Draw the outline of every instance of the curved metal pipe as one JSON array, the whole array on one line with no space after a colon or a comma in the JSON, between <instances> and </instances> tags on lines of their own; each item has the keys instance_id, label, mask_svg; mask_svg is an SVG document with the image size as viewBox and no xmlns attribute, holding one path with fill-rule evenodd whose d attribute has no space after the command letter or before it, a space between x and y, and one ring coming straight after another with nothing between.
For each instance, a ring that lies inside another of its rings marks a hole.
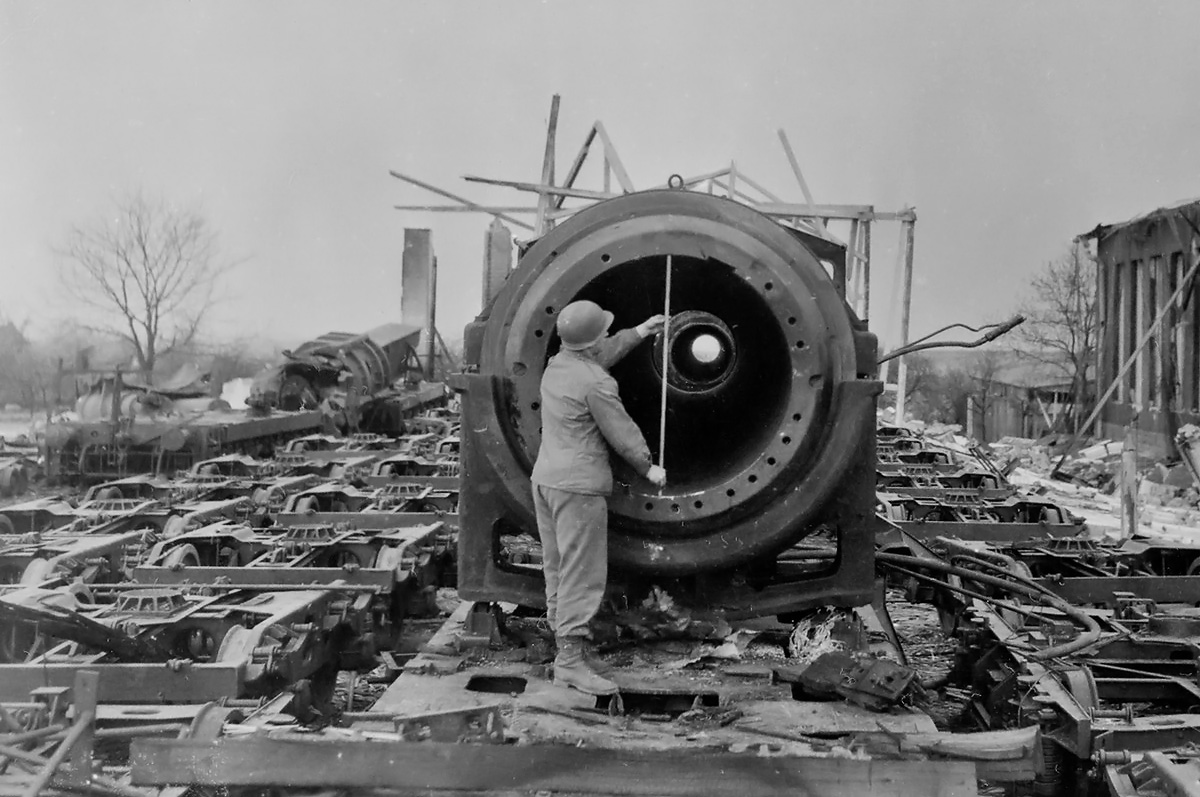
<instances>
[{"instance_id":1,"label":"curved metal pipe","mask_svg":"<svg viewBox=\"0 0 1200 797\"><path fill-rule=\"evenodd\" d=\"M1074 640L1030 653L1023 653L1030 661L1042 661L1067 655L1089 647L1099 641L1102 632L1095 619L1057 596L1023 584L1018 577L1008 579L984 574L937 560L931 560L897 554L877 552L876 558L877 563L914 567L966 578L1022 596L1057 610L1085 627L1085 631Z\"/></svg>"}]
</instances>

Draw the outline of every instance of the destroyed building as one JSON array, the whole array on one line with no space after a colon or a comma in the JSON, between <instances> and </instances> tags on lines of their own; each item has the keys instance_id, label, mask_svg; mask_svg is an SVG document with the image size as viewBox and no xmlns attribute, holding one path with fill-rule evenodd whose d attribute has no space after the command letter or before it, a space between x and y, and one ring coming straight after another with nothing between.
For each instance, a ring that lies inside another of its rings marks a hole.
<instances>
[{"instance_id":1,"label":"destroyed building","mask_svg":"<svg viewBox=\"0 0 1200 797\"><path fill-rule=\"evenodd\" d=\"M1148 212L1121 223L1099 225L1079 238L1095 249L1098 266L1099 339L1097 366L1097 384L1104 387L1116 382L1115 392L1101 412L1095 432L1099 437L1121 438L1123 428L1135 422L1146 445L1163 454L1170 450L1174 435L1182 425L1200 422L1200 303L1196 297L1194 243L1200 216L1200 200L1194 199Z\"/></svg>"}]
</instances>

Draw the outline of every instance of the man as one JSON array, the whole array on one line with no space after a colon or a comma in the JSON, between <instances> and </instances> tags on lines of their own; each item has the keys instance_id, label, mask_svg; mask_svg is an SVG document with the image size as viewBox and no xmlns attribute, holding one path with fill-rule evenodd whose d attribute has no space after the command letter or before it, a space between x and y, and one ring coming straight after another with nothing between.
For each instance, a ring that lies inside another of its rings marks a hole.
<instances>
[{"instance_id":1,"label":"man","mask_svg":"<svg viewBox=\"0 0 1200 797\"><path fill-rule=\"evenodd\" d=\"M606 336L614 316L591 301L577 301L561 309L556 324L563 348L548 364L541 383L542 441L532 476L538 528L543 545L548 617L555 634L558 653L554 663L554 682L592 694L613 694L618 687L596 670L598 663L585 656L590 623L602 602L607 574L607 496L612 493L613 482L608 452L610 446L640 474L660 488L666 481L666 472L653 464L644 436L623 407L614 378L606 371L645 339L663 329L665 318L656 314L636 327Z\"/></svg>"}]
</instances>

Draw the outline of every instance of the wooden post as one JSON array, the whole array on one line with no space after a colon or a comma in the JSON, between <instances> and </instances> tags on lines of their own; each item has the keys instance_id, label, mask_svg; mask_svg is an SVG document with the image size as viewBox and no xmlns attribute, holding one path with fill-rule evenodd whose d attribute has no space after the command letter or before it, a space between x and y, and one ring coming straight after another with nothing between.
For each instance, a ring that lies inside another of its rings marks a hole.
<instances>
[{"instance_id":1,"label":"wooden post","mask_svg":"<svg viewBox=\"0 0 1200 797\"><path fill-rule=\"evenodd\" d=\"M915 219L903 221L905 233L903 285L901 312L900 346L906 346L909 341L910 318L912 294L913 260L915 229ZM902 354L898 359L898 371L896 409L896 423L902 424L904 419L907 378L905 358Z\"/></svg>"},{"instance_id":2,"label":"wooden post","mask_svg":"<svg viewBox=\"0 0 1200 797\"><path fill-rule=\"evenodd\" d=\"M74 693L75 722L55 751L46 761L42 768L22 793L22 797L38 797L48 784L61 764L71 755L73 764L71 775L72 782L81 784L87 782L92 760L92 727L95 717L99 673L94 671L82 671L76 674Z\"/></svg>"},{"instance_id":3,"label":"wooden post","mask_svg":"<svg viewBox=\"0 0 1200 797\"><path fill-rule=\"evenodd\" d=\"M1139 519L1138 498L1137 450L1138 446L1135 415L1134 424L1125 427L1120 484L1122 538L1129 539L1137 532Z\"/></svg>"},{"instance_id":4,"label":"wooden post","mask_svg":"<svg viewBox=\"0 0 1200 797\"><path fill-rule=\"evenodd\" d=\"M554 177L556 133L560 100L560 95L554 94L552 99L543 162L541 184L547 186L553 185ZM538 194L537 213L534 233L536 237L541 237L553 226L553 222L546 217L551 203L551 195L543 191Z\"/></svg>"},{"instance_id":5,"label":"wooden post","mask_svg":"<svg viewBox=\"0 0 1200 797\"><path fill-rule=\"evenodd\" d=\"M861 299L862 295L861 286L861 262L857 255L860 230L860 221L851 219L849 236L847 242L847 258L848 281L847 292L850 306L861 318Z\"/></svg>"},{"instance_id":6,"label":"wooden post","mask_svg":"<svg viewBox=\"0 0 1200 797\"><path fill-rule=\"evenodd\" d=\"M813 197L785 132L782 128L778 130L778 135L790 165L800 187L814 224L819 230L824 231L826 226L823 220L816 216Z\"/></svg>"},{"instance_id":7,"label":"wooden post","mask_svg":"<svg viewBox=\"0 0 1200 797\"><path fill-rule=\"evenodd\" d=\"M98 699L99 675L98 671L81 671L76 673L72 694L76 723L84 723L84 729L71 751L71 781L80 785L89 781L93 763L93 750L94 742L93 725Z\"/></svg>"},{"instance_id":8,"label":"wooden post","mask_svg":"<svg viewBox=\"0 0 1200 797\"><path fill-rule=\"evenodd\" d=\"M426 351L425 380L430 383L436 380L436 304L437 282L437 259L435 255L432 260L427 303L427 323L425 335Z\"/></svg>"},{"instance_id":9,"label":"wooden post","mask_svg":"<svg viewBox=\"0 0 1200 797\"><path fill-rule=\"evenodd\" d=\"M871 251L871 231L872 225L870 219L863 219L862 226L863 255L862 262L863 275L862 288L862 321L868 321L870 313L870 287L871 271L870 267Z\"/></svg>"},{"instance_id":10,"label":"wooden post","mask_svg":"<svg viewBox=\"0 0 1200 797\"><path fill-rule=\"evenodd\" d=\"M1154 263L1147 257L1139 261L1136 278L1139 284L1138 293L1139 304L1137 317L1139 334L1150 328L1151 320L1154 316L1155 298L1151 289L1151 275ZM1152 396L1156 393L1156 389L1152 388L1150 376L1151 360L1150 341L1155 341L1154 353L1157 360L1157 326L1147 339L1147 344L1139 356L1136 367L1136 396L1134 403L1141 409L1149 408L1152 403Z\"/></svg>"}]
</instances>

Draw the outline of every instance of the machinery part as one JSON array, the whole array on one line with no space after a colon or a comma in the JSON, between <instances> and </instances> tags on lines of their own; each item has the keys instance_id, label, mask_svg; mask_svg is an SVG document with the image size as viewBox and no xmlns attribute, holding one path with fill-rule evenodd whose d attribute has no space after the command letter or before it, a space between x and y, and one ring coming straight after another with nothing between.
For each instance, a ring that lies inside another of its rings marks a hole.
<instances>
[{"instance_id":1,"label":"machinery part","mask_svg":"<svg viewBox=\"0 0 1200 797\"><path fill-rule=\"evenodd\" d=\"M418 715L390 716L396 731L407 742L433 741L438 742L498 744L504 743L506 725L499 705L444 710Z\"/></svg>"},{"instance_id":2,"label":"machinery part","mask_svg":"<svg viewBox=\"0 0 1200 797\"><path fill-rule=\"evenodd\" d=\"M419 370L416 349L421 329L410 325L386 324L364 334L330 333L303 344L294 351L284 353L286 360L280 365L269 367L254 377L248 404L259 409L274 408L286 410L312 409L334 391L353 391L360 395L370 396L387 389L396 379L415 367Z\"/></svg>"},{"instance_id":3,"label":"machinery part","mask_svg":"<svg viewBox=\"0 0 1200 797\"><path fill-rule=\"evenodd\" d=\"M1065 782L1064 775L1064 762L1066 753L1059 744L1048 737L1044 737L1041 742L1043 766L1042 772L1035 777L1034 786L1034 793L1040 797L1056 797L1062 794Z\"/></svg>"},{"instance_id":4,"label":"machinery part","mask_svg":"<svg viewBox=\"0 0 1200 797\"><path fill-rule=\"evenodd\" d=\"M36 586L41 584L48 580L54 571L53 565L49 560L41 558L35 558L28 564L23 572L19 583L25 586Z\"/></svg>"},{"instance_id":5,"label":"machinery part","mask_svg":"<svg viewBox=\"0 0 1200 797\"><path fill-rule=\"evenodd\" d=\"M316 496L303 496L298 500L293 510L294 513L301 514L320 511Z\"/></svg>"},{"instance_id":6,"label":"machinery part","mask_svg":"<svg viewBox=\"0 0 1200 797\"><path fill-rule=\"evenodd\" d=\"M177 547L170 551L163 560L163 567L170 569L178 569L186 567L193 567L200 566L201 563L199 554L194 545L186 544Z\"/></svg>"},{"instance_id":7,"label":"machinery part","mask_svg":"<svg viewBox=\"0 0 1200 797\"><path fill-rule=\"evenodd\" d=\"M538 601L538 587L507 582L491 561L499 535L534 531L529 475L540 443L539 384L546 362L560 347L553 319L562 306L588 298L615 315L614 328L630 327L660 310L665 289L664 258L673 258L672 307L678 311L666 344L673 401L665 440L673 461L668 485L661 494L619 462L613 462L618 488L610 500L609 551L613 570L639 576L700 577L766 561L824 523L842 533L872 525L874 501L874 408L881 386L874 378L877 341L844 305L840 284L827 269L838 275L844 249L780 225L743 204L692 192L648 191L601 203L576 215L533 244L485 314L466 331L468 373L464 380L462 528L467 551L461 558L460 585L469 599ZM656 428L663 357L661 344L639 347L612 369L628 411L644 430ZM871 579L856 571L860 584L826 582L760 600L753 611L768 612L824 603L869 603ZM839 565L869 563L870 542L844 556ZM860 475L870 483L860 492Z\"/></svg>"},{"instance_id":8,"label":"machinery part","mask_svg":"<svg viewBox=\"0 0 1200 797\"><path fill-rule=\"evenodd\" d=\"M162 533L164 539L170 539L186 532L189 524L186 517L179 515L171 515L165 522Z\"/></svg>"}]
</instances>

